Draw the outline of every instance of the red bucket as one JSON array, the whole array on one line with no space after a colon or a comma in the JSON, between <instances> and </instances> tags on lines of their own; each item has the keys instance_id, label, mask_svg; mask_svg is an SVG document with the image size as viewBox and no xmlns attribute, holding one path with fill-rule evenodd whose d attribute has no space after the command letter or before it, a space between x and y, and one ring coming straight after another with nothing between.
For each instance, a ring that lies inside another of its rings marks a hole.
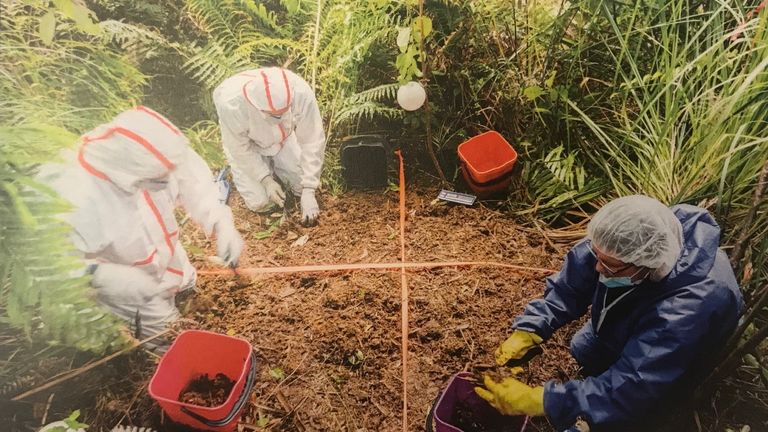
<instances>
[{"instance_id":1,"label":"red bucket","mask_svg":"<svg viewBox=\"0 0 768 432\"><path fill-rule=\"evenodd\" d=\"M495 182L510 174L516 162L518 156L516 151L498 132L489 131L471 138L458 146L457 151L465 172L471 179L474 184L485 184Z\"/></svg>"},{"instance_id":2,"label":"red bucket","mask_svg":"<svg viewBox=\"0 0 768 432\"><path fill-rule=\"evenodd\" d=\"M174 422L205 431L231 431L235 429L253 387L256 376L255 358L250 343L245 340L207 331L187 330L179 335L162 358L149 384L149 392L168 416ZM179 398L180 394L190 381L204 374L215 376L220 372L236 382L227 399L223 404L213 407L207 407L180 402Z\"/></svg>"}]
</instances>

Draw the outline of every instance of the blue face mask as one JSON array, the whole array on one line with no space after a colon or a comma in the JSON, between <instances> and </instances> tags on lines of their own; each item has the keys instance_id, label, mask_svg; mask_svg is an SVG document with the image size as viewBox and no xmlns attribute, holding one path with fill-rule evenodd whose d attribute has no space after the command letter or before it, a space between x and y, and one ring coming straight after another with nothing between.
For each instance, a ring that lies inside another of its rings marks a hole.
<instances>
[{"instance_id":1,"label":"blue face mask","mask_svg":"<svg viewBox=\"0 0 768 432\"><path fill-rule=\"evenodd\" d=\"M619 288L632 286L636 285L640 283L640 281L634 282L631 277L607 277L601 274L598 280L608 288Z\"/></svg>"},{"instance_id":2,"label":"blue face mask","mask_svg":"<svg viewBox=\"0 0 768 432\"><path fill-rule=\"evenodd\" d=\"M631 276L617 277L608 277L602 274L601 273L598 280L608 288L623 288L638 285L643 282L644 278L636 281L632 279L643 269L641 269Z\"/></svg>"}]
</instances>

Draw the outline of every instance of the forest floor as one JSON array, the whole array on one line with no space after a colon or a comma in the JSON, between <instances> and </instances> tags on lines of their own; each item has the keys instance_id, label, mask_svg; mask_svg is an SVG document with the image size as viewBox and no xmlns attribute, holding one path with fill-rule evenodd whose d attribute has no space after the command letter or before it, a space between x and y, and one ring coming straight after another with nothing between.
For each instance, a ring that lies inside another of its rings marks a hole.
<instances>
[{"instance_id":1,"label":"forest floor","mask_svg":"<svg viewBox=\"0 0 768 432\"><path fill-rule=\"evenodd\" d=\"M303 273L238 278L230 274L199 277L196 297L184 308L183 327L209 330L245 338L255 347L258 370L257 382L240 424L244 430L258 430L257 423L273 430L361 431L402 431L401 284L399 271L370 270L349 272ZM434 399L452 374L494 362L493 352L505 338L512 318L521 312L528 301L542 295L544 273L489 267L447 267L407 272L409 303L409 349L408 366L409 430L423 431L425 418ZM240 268L351 263L398 262L400 255L398 192L351 193L338 197L323 196L320 224L307 229L298 223L298 212L265 216L248 211L235 193L231 202L237 226L248 244L239 262ZM555 250L540 233L517 226L511 218L482 205L467 207L434 201L436 189L407 194L406 260L411 262L492 261L557 270L564 250ZM543 354L531 362L524 379L535 385L554 377L573 376L577 367L568 354L568 340L577 327L573 325L545 344ZM190 223L183 229L188 252L196 268L213 268L208 257L215 255L215 245ZM131 401L130 416L122 422L164 430L157 407L144 391ZM106 409L94 421L106 426L125 405L113 399L103 404ZM544 422L538 430L551 430ZM151 368L142 378L146 384Z\"/></svg>"},{"instance_id":2,"label":"forest floor","mask_svg":"<svg viewBox=\"0 0 768 432\"><path fill-rule=\"evenodd\" d=\"M183 316L178 329L203 329L244 338L254 346L258 377L237 430L247 431L402 431L401 276L398 269L237 276L225 271L218 275L199 275L196 295L182 307ZM447 267L407 271L409 293L408 406L408 431L424 431L426 414L448 378L461 370L493 369L493 352L504 339L513 318L522 311L527 302L542 295L546 273L495 267ZM261 215L248 211L236 193L230 197L237 227L247 241L239 268L396 262L400 259L399 204L397 191L353 192L336 197L322 194L320 224L307 229L298 223L299 211ZM542 232L519 226L513 218L487 205L462 206L436 201L437 189L408 192L405 237L407 262L490 261L556 270L569 246L555 243ZM184 430L174 427L146 391L159 357L136 351L65 385L55 387L45 410L50 419L80 407L90 431L110 431L116 425L146 427L161 431ZM572 323L543 345L544 352L528 364L521 378L534 386L550 379L575 378L577 369L568 349L568 341L580 324ZM192 222L182 228L182 240L197 269L214 269L215 244ZM528 423L527 431L552 431L545 418ZM46 394L40 393L37 406L45 406ZM11 425L11 430L32 430Z\"/></svg>"}]
</instances>

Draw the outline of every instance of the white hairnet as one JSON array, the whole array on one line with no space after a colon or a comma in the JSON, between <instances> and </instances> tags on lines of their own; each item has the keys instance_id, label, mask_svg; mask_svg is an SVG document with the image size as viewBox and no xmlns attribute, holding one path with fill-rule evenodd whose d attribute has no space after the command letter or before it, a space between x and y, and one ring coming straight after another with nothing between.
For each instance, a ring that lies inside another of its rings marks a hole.
<instances>
[{"instance_id":1,"label":"white hairnet","mask_svg":"<svg viewBox=\"0 0 768 432\"><path fill-rule=\"evenodd\" d=\"M276 67L259 69L256 77L246 83L243 88L243 92L248 102L253 106L260 110L275 112L281 111L289 107L292 101L292 90L286 73L284 69Z\"/></svg>"},{"instance_id":2,"label":"white hairnet","mask_svg":"<svg viewBox=\"0 0 768 432\"><path fill-rule=\"evenodd\" d=\"M602 252L620 261L657 270L656 275L662 277L669 273L680 255L682 247L682 226L670 208L653 198L641 195L633 195L614 200L605 205L592 217L587 229L587 237Z\"/></svg>"},{"instance_id":3,"label":"white hairnet","mask_svg":"<svg viewBox=\"0 0 768 432\"><path fill-rule=\"evenodd\" d=\"M184 161L188 140L169 120L150 109L141 106L121 113L109 123L100 126L85 135L82 140L80 159L82 165L93 174L111 181L123 190L132 191L136 188L136 184L144 180L157 179L166 176Z\"/></svg>"}]
</instances>

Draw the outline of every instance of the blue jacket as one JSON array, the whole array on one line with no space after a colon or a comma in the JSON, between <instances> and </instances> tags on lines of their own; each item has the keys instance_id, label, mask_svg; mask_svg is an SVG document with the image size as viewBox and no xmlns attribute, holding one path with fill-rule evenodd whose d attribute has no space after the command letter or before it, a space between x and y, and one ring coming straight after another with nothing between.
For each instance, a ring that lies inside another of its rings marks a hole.
<instances>
[{"instance_id":1,"label":"blue jacket","mask_svg":"<svg viewBox=\"0 0 768 432\"><path fill-rule=\"evenodd\" d=\"M659 282L644 282L606 311L602 324L598 326L608 289L599 282L595 258L590 252L586 240L578 244L566 255L561 271L547 278L544 298L531 301L515 321L512 328L533 332L546 340L561 326L584 315L591 304L593 317L583 330L589 333L599 364L586 365L598 375L562 383L551 381L545 384L544 407L547 415L559 431L572 425L578 416L584 417L592 427L615 428L640 422L679 392L689 389L690 377L700 372L694 366L716 353L734 330L744 306L740 290L725 253L719 249L720 228L707 211L691 205L679 205L671 208L682 224L684 241L682 253L670 274Z\"/></svg>"}]
</instances>

